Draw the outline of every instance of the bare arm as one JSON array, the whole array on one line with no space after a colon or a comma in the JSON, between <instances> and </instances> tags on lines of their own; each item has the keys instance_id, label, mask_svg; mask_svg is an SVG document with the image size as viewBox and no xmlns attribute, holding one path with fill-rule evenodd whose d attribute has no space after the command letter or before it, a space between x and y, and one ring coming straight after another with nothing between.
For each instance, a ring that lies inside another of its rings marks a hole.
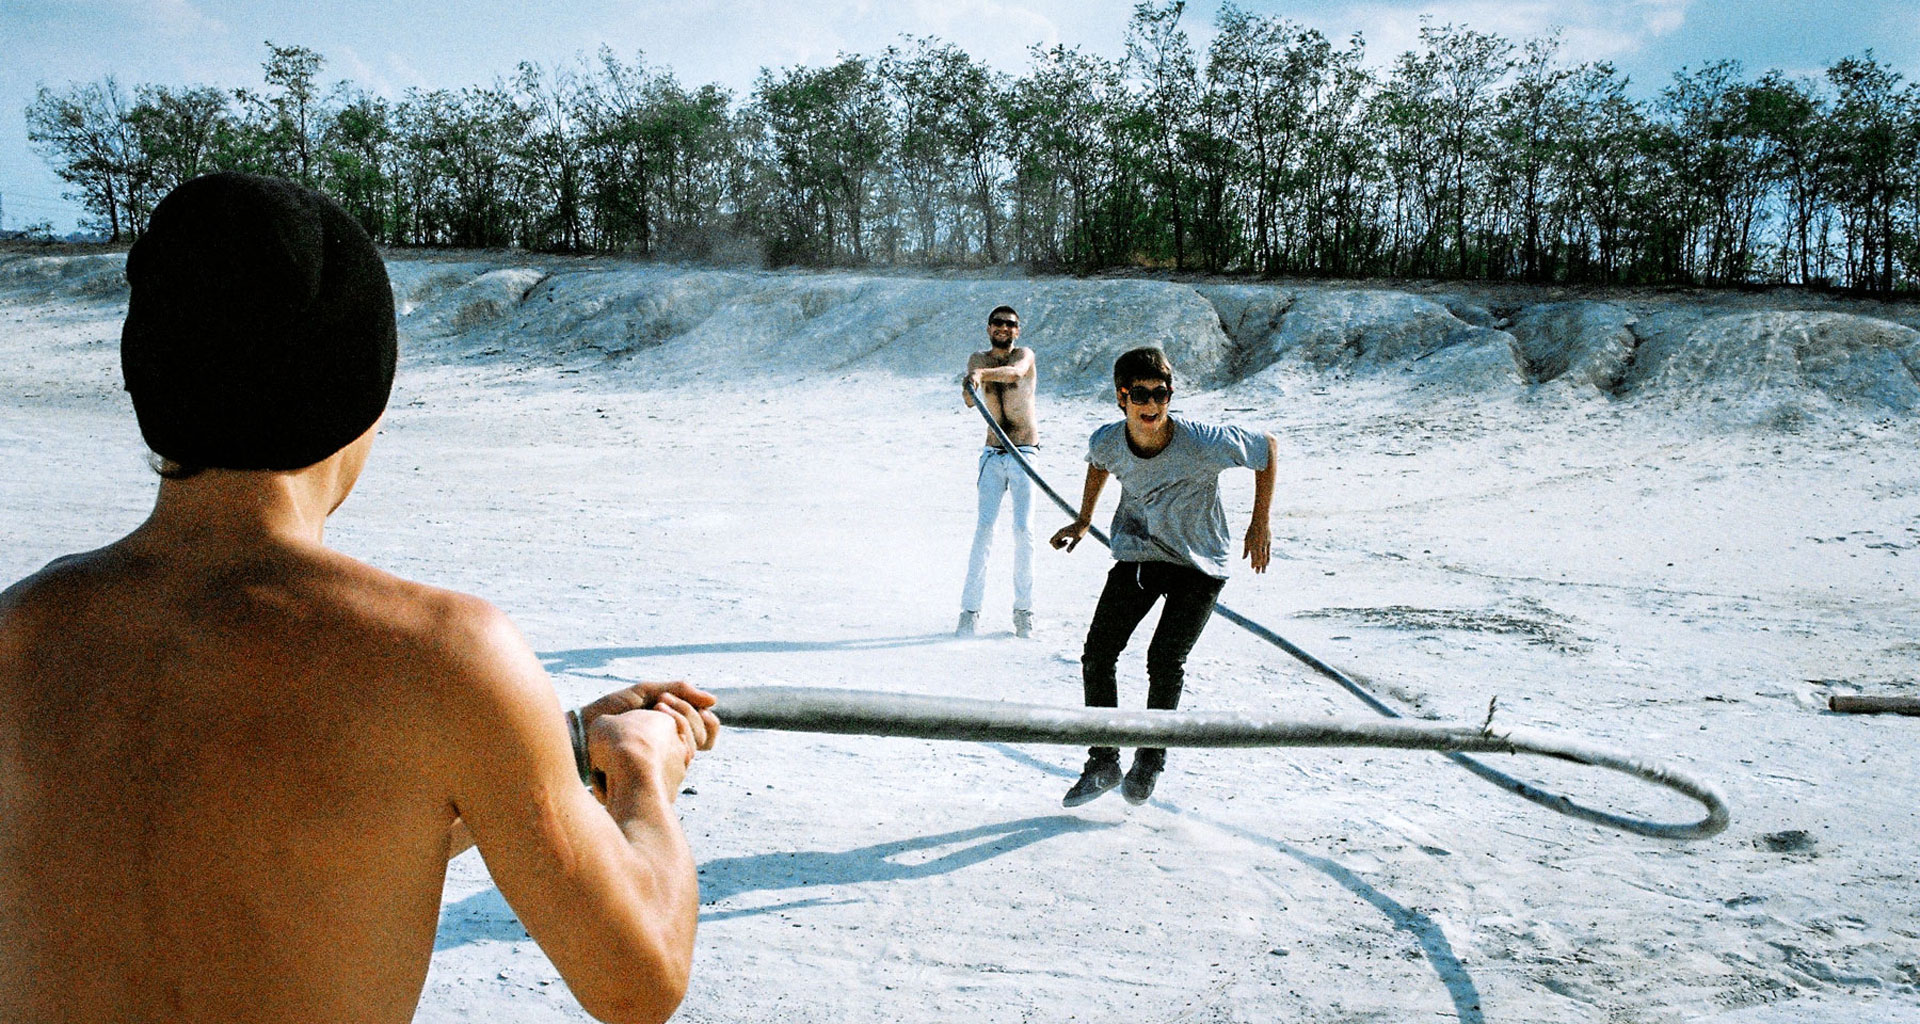
<instances>
[{"instance_id":1,"label":"bare arm","mask_svg":"<svg viewBox=\"0 0 1920 1024\"><path fill-rule=\"evenodd\" d=\"M1253 510L1244 543L1243 557L1247 557L1256 573L1264 573L1270 561L1271 549L1270 506L1277 473L1277 438L1272 434L1266 434L1268 458L1265 468L1255 471L1255 490Z\"/></svg>"},{"instance_id":2,"label":"bare arm","mask_svg":"<svg viewBox=\"0 0 1920 1024\"><path fill-rule=\"evenodd\" d=\"M665 1021L683 998L689 974L697 912L697 882L694 863L672 805L699 738L685 715L672 706L596 715L589 732L592 761L606 776L605 808L580 784L564 719L553 689L524 640L498 612L472 601L484 611L469 612L453 631L467 642L455 670L466 697L465 706L449 713L443 739L453 760L454 803L503 895L590 1014L607 1021Z\"/></svg>"},{"instance_id":3,"label":"bare arm","mask_svg":"<svg viewBox=\"0 0 1920 1024\"><path fill-rule=\"evenodd\" d=\"M1035 360L1032 350L1021 348L1015 356L1013 361L1003 366L980 367L977 371L978 380L993 383L1016 383L1032 372Z\"/></svg>"},{"instance_id":4,"label":"bare arm","mask_svg":"<svg viewBox=\"0 0 1920 1024\"><path fill-rule=\"evenodd\" d=\"M708 709L714 704L714 698L682 682L642 683L605 695L579 711L583 727L591 726L594 719L604 715L665 706L689 721L698 750L711 749L719 728L719 721ZM456 817L449 830L448 859L453 859L477 844L463 818Z\"/></svg>"},{"instance_id":5,"label":"bare arm","mask_svg":"<svg viewBox=\"0 0 1920 1024\"><path fill-rule=\"evenodd\" d=\"M1035 363L1032 349L1019 349L1012 362L1002 366L990 366L977 354L969 359L969 367L965 377L965 383L977 388L982 382L1004 384L1016 383L1032 373ZM967 404L973 404L969 395Z\"/></svg>"},{"instance_id":6,"label":"bare arm","mask_svg":"<svg viewBox=\"0 0 1920 1024\"><path fill-rule=\"evenodd\" d=\"M1052 547L1070 552L1074 549L1090 528L1099 497L1110 474L1106 470L1089 463L1083 489L1083 495L1080 514L1073 522L1057 531L1050 541Z\"/></svg>"}]
</instances>

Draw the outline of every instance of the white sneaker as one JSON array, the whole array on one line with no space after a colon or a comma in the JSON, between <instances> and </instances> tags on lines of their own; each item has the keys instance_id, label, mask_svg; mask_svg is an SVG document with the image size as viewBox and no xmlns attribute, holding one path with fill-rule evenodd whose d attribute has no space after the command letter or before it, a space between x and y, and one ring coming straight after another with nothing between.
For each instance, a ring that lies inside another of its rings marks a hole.
<instances>
[{"instance_id":1,"label":"white sneaker","mask_svg":"<svg viewBox=\"0 0 1920 1024\"><path fill-rule=\"evenodd\" d=\"M975 632L977 612L963 610L960 614L955 632L955 636L974 636Z\"/></svg>"},{"instance_id":2,"label":"white sneaker","mask_svg":"<svg viewBox=\"0 0 1920 1024\"><path fill-rule=\"evenodd\" d=\"M1025 609L1014 609L1013 614L1013 619L1015 635L1019 638L1030 638L1033 625L1033 619L1031 610Z\"/></svg>"}]
</instances>

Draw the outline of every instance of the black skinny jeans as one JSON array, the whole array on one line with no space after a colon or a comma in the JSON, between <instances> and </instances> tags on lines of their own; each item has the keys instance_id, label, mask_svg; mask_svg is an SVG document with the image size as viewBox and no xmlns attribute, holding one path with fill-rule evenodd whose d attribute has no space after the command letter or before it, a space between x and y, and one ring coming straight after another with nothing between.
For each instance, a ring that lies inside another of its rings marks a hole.
<instances>
[{"instance_id":1,"label":"black skinny jeans","mask_svg":"<svg viewBox=\"0 0 1920 1024\"><path fill-rule=\"evenodd\" d=\"M1118 707L1116 666L1134 631L1156 601L1163 597L1167 600L1147 651L1148 708L1169 710L1177 708L1183 686L1185 661L1211 616L1224 581L1192 567L1162 562L1116 562L1109 574L1087 634L1082 659L1085 705L1091 707ZM1141 748L1137 756L1152 764L1165 765L1165 748ZM1091 759L1118 761L1117 747L1093 747L1088 749Z\"/></svg>"}]
</instances>

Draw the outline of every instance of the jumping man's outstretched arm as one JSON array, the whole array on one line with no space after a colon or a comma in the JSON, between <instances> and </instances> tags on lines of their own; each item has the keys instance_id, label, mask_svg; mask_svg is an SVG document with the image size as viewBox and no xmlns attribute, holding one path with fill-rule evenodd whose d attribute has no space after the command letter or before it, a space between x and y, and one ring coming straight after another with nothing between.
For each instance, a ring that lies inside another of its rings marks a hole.
<instances>
[{"instance_id":1,"label":"jumping man's outstretched arm","mask_svg":"<svg viewBox=\"0 0 1920 1024\"><path fill-rule=\"evenodd\" d=\"M1055 533L1050 542L1052 547L1072 552L1091 526L1098 499L1109 476L1108 471L1089 463L1085 480L1080 514L1075 520Z\"/></svg>"},{"instance_id":2,"label":"jumping man's outstretched arm","mask_svg":"<svg viewBox=\"0 0 1920 1024\"><path fill-rule=\"evenodd\" d=\"M1277 437L1267 433L1266 440L1268 457L1264 468L1255 471L1255 491L1252 515L1245 539L1243 556L1249 559L1255 573L1264 573L1270 559L1271 546L1270 507L1277 471Z\"/></svg>"}]
</instances>

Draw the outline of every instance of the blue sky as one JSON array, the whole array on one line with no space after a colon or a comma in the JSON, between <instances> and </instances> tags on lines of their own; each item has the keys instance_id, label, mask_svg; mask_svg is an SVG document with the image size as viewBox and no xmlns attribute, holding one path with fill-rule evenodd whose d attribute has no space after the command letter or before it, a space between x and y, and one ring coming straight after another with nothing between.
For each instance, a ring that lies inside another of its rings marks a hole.
<instances>
[{"instance_id":1,"label":"blue sky","mask_svg":"<svg viewBox=\"0 0 1920 1024\"><path fill-rule=\"evenodd\" d=\"M0 0L0 184L6 227L47 219L63 231L73 227L78 209L59 198L64 187L26 143L23 111L41 82L56 88L113 74L124 84L257 85L266 41L311 47L325 56L324 80L347 79L392 97L411 87L454 87L492 81L525 59L551 65L607 44L629 59L638 51L688 84L719 82L744 95L760 67L830 62L839 52L875 54L904 34L938 36L1011 73L1024 70L1029 45L1064 43L1119 56L1131 0L817 0L803 5L761 0L428 0L404 6L356 0L301 3L234 0ZM1421 15L1523 40L1559 27L1569 59L1609 59L1631 74L1639 94L1651 94L1678 68L1724 57L1739 58L1755 71L1773 68L1806 75L1868 48L1910 77L1920 75L1920 1L1853 0L1830 5L1781 0L1240 0L1244 10L1288 18L1336 37L1363 32L1373 61L1382 62L1414 43ZM1199 48L1208 40L1219 0L1191 0L1185 24Z\"/></svg>"}]
</instances>

